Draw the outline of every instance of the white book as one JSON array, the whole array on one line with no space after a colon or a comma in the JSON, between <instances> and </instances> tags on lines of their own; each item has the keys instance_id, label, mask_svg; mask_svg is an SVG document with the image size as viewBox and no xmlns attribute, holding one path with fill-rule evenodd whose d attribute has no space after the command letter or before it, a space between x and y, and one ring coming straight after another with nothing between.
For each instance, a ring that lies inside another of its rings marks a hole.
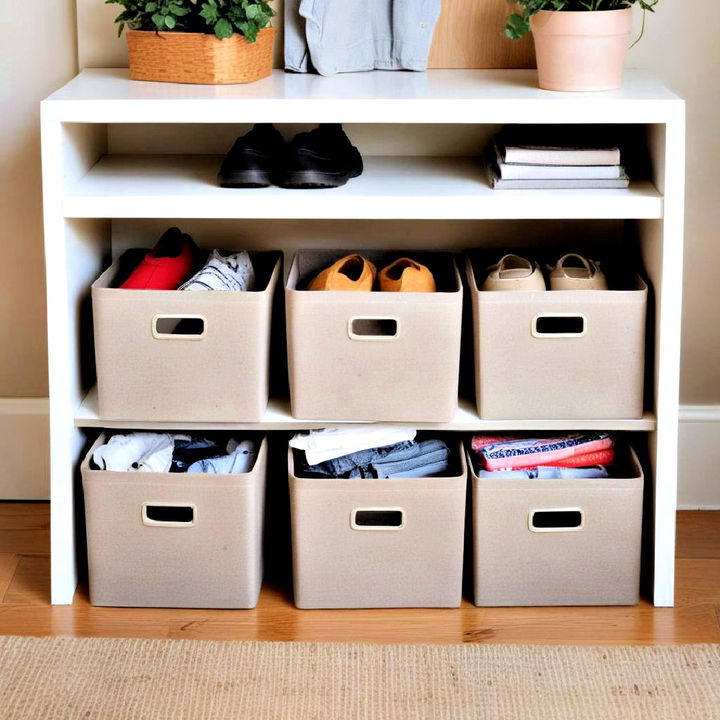
<instances>
[{"instance_id":1,"label":"white book","mask_svg":"<svg viewBox=\"0 0 720 720\"><path fill-rule=\"evenodd\" d=\"M500 178L496 163L489 162L487 166L489 184L493 189L508 190L516 189L520 190L525 189L623 189L629 187L629 179L625 173L616 179L581 178L577 179L506 179Z\"/></svg>"},{"instance_id":2,"label":"white book","mask_svg":"<svg viewBox=\"0 0 720 720\"><path fill-rule=\"evenodd\" d=\"M612 166L620 164L620 150L616 148L571 148L549 147L530 147L506 146L504 150L504 162L512 164L537 165L588 166Z\"/></svg>"},{"instance_id":3,"label":"white book","mask_svg":"<svg viewBox=\"0 0 720 720\"><path fill-rule=\"evenodd\" d=\"M593 166L551 165L522 165L500 162L498 165L501 178L509 180L536 179L618 179L625 173L621 165Z\"/></svg>"},{"instance_id":4,"label":"white book","mask_svg":"<svg viewBox=\"0 0 720 720\"><path fill-rule=\"evenodd\" d=\"M621 164L620 148L601 130L568 126L538 126L522 127L518 126L509 126L502 131L495 141L500 161L508 164L566 166L616 166Z\"/></svg>"}]
</instances>

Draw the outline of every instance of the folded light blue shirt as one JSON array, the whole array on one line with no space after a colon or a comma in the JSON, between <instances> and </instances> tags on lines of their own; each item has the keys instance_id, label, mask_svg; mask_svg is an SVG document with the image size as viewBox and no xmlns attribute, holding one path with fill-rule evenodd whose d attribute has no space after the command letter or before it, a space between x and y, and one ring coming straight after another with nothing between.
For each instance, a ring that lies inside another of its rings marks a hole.
<instances>
[{"instance_id":1,"label":"folded light blue shirt","mask_svg":"<svg viewBox=\"0 0 720 720\"><path fill-rule=\"evenodd\" d=\"M285 69L297 72L308 72L314 69L320 74L328 76L343 72L367 71L375 69L425 71L435 23L440 15L441 0L285 0Z\"/></svg>"}]
</instances>

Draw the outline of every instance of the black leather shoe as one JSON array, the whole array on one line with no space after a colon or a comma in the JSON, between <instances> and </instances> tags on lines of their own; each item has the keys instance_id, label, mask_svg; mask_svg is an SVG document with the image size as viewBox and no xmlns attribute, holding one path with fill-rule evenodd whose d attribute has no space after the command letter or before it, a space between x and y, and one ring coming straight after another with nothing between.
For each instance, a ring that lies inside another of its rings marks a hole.
<instances>
[{"instance_id":1,"label":"black leather shoe","mask_svg":"<svg viewBox=\"0 0 720 720\"><path fill-rule=\"evenodd\" d=\"M287 148L284 165L274 181L278 185L289 188L329 188L342 186L351 178L359 176L363 170L363 163L360 153L351 143L340 124L324 124L312 131L298 134Z\"/></svg>"},{"instance_id":2,"label":"black leather shoe","mask_svg":"<svg viewBox=\"0 0 720 720\"><path fill-rule=\"evenodd\" d=\"M224 159L218 174L218 183L221 187L234 188L253 188L270 186L273 176L281 165L286 146L283 137L273 125L268 123L258 123L245 135L237 139L233 146Z\"/></svg>"}]
</instances>

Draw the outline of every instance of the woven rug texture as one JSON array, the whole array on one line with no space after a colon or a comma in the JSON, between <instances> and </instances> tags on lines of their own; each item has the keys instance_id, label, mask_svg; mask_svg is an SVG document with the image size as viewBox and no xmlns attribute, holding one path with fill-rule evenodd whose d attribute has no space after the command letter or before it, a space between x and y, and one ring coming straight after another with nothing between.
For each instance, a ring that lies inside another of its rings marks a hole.
<instances>
[{"instance_id":1,"label":"woven rug texture","mask_svg":"<svg viewBox=\"0 0 720 720\"><path fill-rule=\"evenodd\" d=\"M713 720L720 718L720 645L625 647L530 646L515 645L392 645L115 639L32 638L0 636L0 716L3 720L75 718L125 719L230 718L241 720L342 720L349 718L395 720L410 718L525 720Z\"/></svg>"}]
</instances>

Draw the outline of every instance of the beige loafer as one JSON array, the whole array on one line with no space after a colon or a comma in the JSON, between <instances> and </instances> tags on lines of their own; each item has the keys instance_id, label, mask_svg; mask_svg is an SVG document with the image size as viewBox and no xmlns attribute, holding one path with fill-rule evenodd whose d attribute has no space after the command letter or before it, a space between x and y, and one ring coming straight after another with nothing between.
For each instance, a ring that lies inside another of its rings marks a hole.
<instances>
[{"instance_id":1,"label":"beige loafer","mask_svg":"<svg viewBox=\"0 0 720 720\"><path fill-rule=\"evenodd\" d=\"M554 291L559 290L608 290L606 277L600 268L600 263L586 258L578 254L570 253L560 258L554 267L548 266L550 277L550 289Z\"/></svg>"},{"instance_id":2,"label":"beige loafer","mask_svg":"<svg viewBox=\"0 0 720 720\"><path fill-rule=\"evenodd\" d=\"M487 275L481 287L482 291L546 291L545 280L538 264L515 254L507 254L496 264L487 268Z\"/></svg>"}]
</instances>

